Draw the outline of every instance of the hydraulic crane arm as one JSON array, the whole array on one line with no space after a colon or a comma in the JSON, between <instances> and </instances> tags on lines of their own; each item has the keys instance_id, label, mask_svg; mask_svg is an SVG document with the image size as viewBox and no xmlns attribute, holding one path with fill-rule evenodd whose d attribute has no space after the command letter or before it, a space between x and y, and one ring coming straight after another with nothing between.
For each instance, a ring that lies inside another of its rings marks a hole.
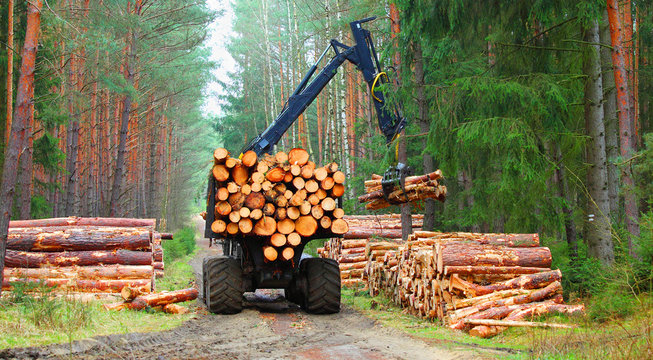
<instances>
[{"instance_id":1,"label":"hydraulic crane arm","mask_svg":"<svg viewBox=\"0 0 653 360\"><path fill-rule=\"evenodd\" d=\"M242 151L254 150L259 156L265 153L271 153L274 147L294 122L316 98L323 89L335 75L339 67L346 61L350 61L361 71L373 97L379 126L389 144L405 126L406 120L401 115L398 109L391 110L386 106L384 96L377 86L387 82L387 77L381 70L376 52L369 31L362 28L360 24L376 19L374 17L355 21L350 24L355 46L348 46L333 39L317 61L311 68L292 94L288 99L281 112L268 128L245 147ZM336 54L315 77L309 84L309 81L317 70L317 66L331 48Z\"/></svg>"}]
</instances>

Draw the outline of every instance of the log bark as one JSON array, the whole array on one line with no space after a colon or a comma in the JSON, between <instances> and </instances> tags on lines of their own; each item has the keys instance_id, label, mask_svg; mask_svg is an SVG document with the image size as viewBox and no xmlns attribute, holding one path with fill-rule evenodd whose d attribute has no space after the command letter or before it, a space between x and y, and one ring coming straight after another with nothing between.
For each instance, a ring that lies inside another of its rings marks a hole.
<instances>
[{"instance_id":1,"label":"log bark","mask_svg":"<svg viewBox=\"0 0 653 360\"><path fill-rule=\"evenodd\" d=\"M148 252L124 250L104 251L81 251L38 253L7 250L6 257L5 266L10 267L23 267L34 268L46 266L87 266L116 264L131 265L152 265L152 253Z\"/></svg>"},{"instance_id":2,"label":"log bark","mask_svg":"<svg viewBox=\"0 0 653 360\"><path fill-rule=\"evenodd\" d=\"M63 226L98 226L121 227L133 227L154 228L156 221L155 219L143 219L121 218L85 218L72 216L72 217L29 220L25 220L9 221L9 228L36 227L50 227L54 226L58 227Z\"/></svg>"},{"instance_id":3,"label":"log bark","mask_svg":"<svg viewBox=\"0 0 653 360\"><path fill-rule=\"evenodd\" d=\"M486 274L498 275L501 274L530 274L550 271L550 268L531 267L511 266L445 266L443 274L446 275L454 274L454 273L463 275Z\"/></svg>"},{"instance_id":4,"label":"log bark","mask_svg":"<svg viewBox=\"0 0 653 360\"><path fill-rule=\"evenodd\" d=\"M486 265L501 266L511 266L540 267L547 268L551 266L552 259L550 250L546 247L534 248L513 248L483 245L465 244L448 243L437 247L437 269L440 273L444 271L444 266Z\"/></svg>"},{"instance_id":5,"label":"log bark","mask_svg":"<svg viewBox=\"0 0 653 360\"><path fill-rule=\"evenodd\" d=\"M120 310L125 309L138 310L142 310L148 307L152 307L161 306L169 304L195 300L198 295L198 290L194 288L190 288L186 289L167 292L154 293L137 297L132 302L124 302L104 305L105 309L110 310Z\"/></svg>"},{"instance_id":6,"label":"log bark","mask_svg":"<svg viewBox=\"0 0 653 360\"><path fill-rule=\"evenodd\" d=\"M141 289L145 294L151 291L152 279L128 280L88 280L66 279L43 279L7 278L3 280L2 286L3 290L10 290L12 287L12 283L35 283L37 282L49 287L55 287L57 292L67 292L72 291L106 293L119 293L126 286L137 288Z\"/></svg>"},{"instance_id":7,"label":"log bark","mask_svg":"<svg viewBox=\"0 0 653 360\"><path fill-rule=\"evenodd\" d=\"M472 296L477 296L491 293L495 291L514 289L534 289L543 287L561 279L561 273L559 269L551 271L525 275L512 279L484 286L471 283L458 278L455 274L452 277L452 287L456 287Z\"/></svg>"},{"instance_id":8,"label":"log bark","mask_svg":"<svg viewBox=\"0 0 653 360\"><path fill-rule=\"evenodd\" d=\"M142 279L152 278L153 268L151 265L104 265L102 266L81 266L59 267L23 268L5 268L4 272L4 276L8 278L52 279L70 279L93 280L119 280Z\"/></svg>"},{"instance_id":9,"label":"log bark","mask_svg":"<svg viewBox=\"0 0 653 360\"><path fill-rule=\"evenodd\" d=\"M150 248L150 230L139 228L88 227L47 227L43 228L13 228L9 230L7 249L25 251L62 251L85 250L109 250L114 249L137 250Z\"/></svg>"}]
</instances>

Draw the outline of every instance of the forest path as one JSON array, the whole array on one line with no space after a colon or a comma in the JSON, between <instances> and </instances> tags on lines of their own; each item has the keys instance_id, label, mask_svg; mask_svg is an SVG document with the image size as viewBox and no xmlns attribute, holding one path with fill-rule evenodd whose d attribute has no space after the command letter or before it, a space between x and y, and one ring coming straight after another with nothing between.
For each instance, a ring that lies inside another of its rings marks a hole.
<instances>
[{"instance_id":1,"label":"forest path","mask_svg":"<svg viewBox=\"0 0 653 360\"><path fill-rule=\"evenodd\" d=\"M359 359L363 360L380 359L468 359L491 358L497 355L466 346L458 348L425 342L398 330L382 326L345 305L340 313L331 315L317 315L307 314L296 305L285 300L282 291L272 290L260 290L255 293L247 293L245 307L242 313L234 315L215 315L207 313L200 298L197 302L198 315L175 329L154 333L131 333L97 337L66 344L24 349L13 349L13 354L3 354L20 358L89 359ZM209 248L207 240L199 240L200 251L190 263L196 271L197 283L201 284L201 266L203 257L221 252L215 247Z\"/></svg>"}]
</instances>

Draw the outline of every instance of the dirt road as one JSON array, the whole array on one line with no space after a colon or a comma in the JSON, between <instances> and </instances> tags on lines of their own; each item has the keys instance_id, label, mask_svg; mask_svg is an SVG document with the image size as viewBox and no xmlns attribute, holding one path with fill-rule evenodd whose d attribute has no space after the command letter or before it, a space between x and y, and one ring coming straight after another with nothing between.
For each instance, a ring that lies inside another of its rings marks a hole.
<instances>
[{"instance_id":1,"label":"dirt road","mask_svg":"<svg viewBox=\"0 0 653 360\"><path fill-rule=\"evenodd\" d=\"M235 315L214 315L206 313L202 305L198 304L199 314L176 329L155 333L136 333L97 337L68 344L26 349L12 349L0 353L0 357L72 359L412 359L473 359L493 357L487 353L481 354L476 349L443 347L421 341L396 330L380 326L370 319L347 307L336 315L309 315L284 299L281 291L259 291L253 294L246 294L246 308L242 313ZM206 241L200 241L202 251L191 263L198 275L201 268L201 260L205 255L217 253L214 247L208 250Z\"/></svg>"}]
</instances>

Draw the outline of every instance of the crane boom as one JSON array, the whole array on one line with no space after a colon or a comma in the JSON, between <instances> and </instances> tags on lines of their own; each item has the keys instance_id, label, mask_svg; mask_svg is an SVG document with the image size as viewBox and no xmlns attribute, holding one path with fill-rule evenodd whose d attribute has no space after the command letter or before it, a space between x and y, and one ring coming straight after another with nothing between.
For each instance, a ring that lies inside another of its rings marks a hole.
<instances>
[{"instance_id":1,"label":"crane boom","mask_svg":"<svg viewBox=\"0 0 653 360\"><path fill-rule=\"evenodd\" d=\"M310 69L292 94L288 99L281 112L268 128L250 142L242 151L254 150L259 156L265 153L271 153L274 147L294 122L316 98L337 72L338 68L346 61L353 63L361 71L373 98L379 125L388 145L405 126L406 122L397 108L391 109L386 105L384 95L376 87L388 81L380 66L371 36L369 31L363 28L360 24L376 19L371 17L351 22L350 25L355 45L349 46L332 39L327 47L318 60ZM336 53L320 72L309 82L317 70L318 64L331 48Z\"/></svg>"}]
</instances>

